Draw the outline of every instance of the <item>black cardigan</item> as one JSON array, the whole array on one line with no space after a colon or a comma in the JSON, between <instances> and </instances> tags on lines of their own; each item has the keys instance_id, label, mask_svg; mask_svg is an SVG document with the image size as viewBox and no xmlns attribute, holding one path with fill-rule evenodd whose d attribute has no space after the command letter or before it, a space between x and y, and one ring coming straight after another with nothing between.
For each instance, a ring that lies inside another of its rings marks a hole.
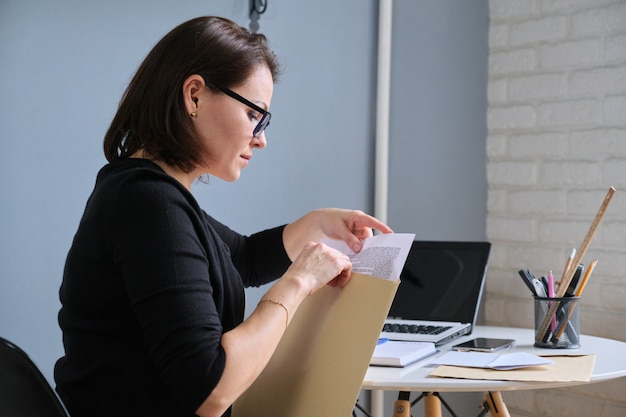
<instances>
[{"instance_id":1,"label":"black cardigan","mask_svg":"<svg viewBox=\"0 0 626 417\"><path fill-rule=\"evenodd\" d=\"M60 295L62 306L59 315L66 355L55 366L57 389L73 417L120 416L192 416L220 379L225 363L225 355L220 343L221 335L242 322L245 305L244 287L262 285L282 275L290 263L282 242L282 226L245 237L236 233L206 214L188 190L149 160L129 159L106 165L100 172L67 257Z\"/></svg>"}]
</instances>

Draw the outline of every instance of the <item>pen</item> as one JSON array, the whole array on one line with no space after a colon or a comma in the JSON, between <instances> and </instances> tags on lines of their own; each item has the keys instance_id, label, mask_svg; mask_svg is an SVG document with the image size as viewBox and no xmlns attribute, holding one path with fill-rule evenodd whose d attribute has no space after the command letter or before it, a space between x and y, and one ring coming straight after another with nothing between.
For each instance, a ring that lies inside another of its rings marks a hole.
<instances>
[{"instance_id":1,"label":"pen","mask_svg":"<svg viewBox=\"0 0 626 417\"><path fill-rule=\"evenodd\" d=\"M570 297L575 295L577 286L581 276L584 269L584 265L583 264L579 264L565 292L565 297Z\"/></svg>"},{"instance_id":2,"label":"pen","mask_svg":"<svg viewBox=\"0 0 626 417\"><path fill-rule=\"evenodd\" d=\"M547 277L547 285L548 297L552 298L555 296L554 285L554 279L552 273L552 271L550 271Z\"/></svg>"},{"instance_id":3,"label":"pen","mask_svg":"<svg viewBox=\"0 0 626 417\"><path fill-rule=\"evenodd\" d=\"M581 282L579 287L576 291L575 296L579 298L582 294L589 278L594 270L597 263L597 259L595 259L590 265L585 274L582 281Z\"/></svg>"},{"instance_id":4,"label":"pen","mask_svg":"<svg viewBox=\"0 0 626 417\"><path fill-rule=\"evenodd\" d=\"M555 297L554 284L554 280L551 269L547 277L547 286L548 296L549 298L553 298ZM556 329L556 317L552 316L551 329L553 333ZM550 305L550 302L547 304Z\"/></svg>"},{"instance_id":5,"label":"pen","mask_svg":"<svg viewBox=\"0 0 626 417\"><path fill-rule=\"evenodd\" d=\"M532 294L536 296L537 294L535 290L534 285L532 281L532 278L529 271L525 269L523 269L518 271L518 273L522 279L525 285L528 287Z\"/></svg>"}]
</instances>

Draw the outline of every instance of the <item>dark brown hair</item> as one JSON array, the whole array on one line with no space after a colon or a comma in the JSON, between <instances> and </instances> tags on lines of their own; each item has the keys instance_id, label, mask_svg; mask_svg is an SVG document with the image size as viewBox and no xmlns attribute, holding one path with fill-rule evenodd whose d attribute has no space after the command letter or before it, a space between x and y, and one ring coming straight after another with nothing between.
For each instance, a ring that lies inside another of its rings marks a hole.
<instances>
[{"instance_id":1,"label":"dark brown hair","mask_svg":"<svg viewBox=\"0 0 626 417\"><path fill-rule=\"evenodd\" d=\"M153 157L188 172L203 163L206 151L200 142L184 104L182 90L183 83L190 75L198 74L203 76L208 86L216 85L231 87L244 82L258 65L267 65L275 82L279 72L279 64L264 35L252 33L228 19L208 16L195 18L176 27L158 42L143 61L127 88L121 100L116 114L104 138L104 152L108 161L127 158L141 148Z\"/></svg>"}]
</instances>

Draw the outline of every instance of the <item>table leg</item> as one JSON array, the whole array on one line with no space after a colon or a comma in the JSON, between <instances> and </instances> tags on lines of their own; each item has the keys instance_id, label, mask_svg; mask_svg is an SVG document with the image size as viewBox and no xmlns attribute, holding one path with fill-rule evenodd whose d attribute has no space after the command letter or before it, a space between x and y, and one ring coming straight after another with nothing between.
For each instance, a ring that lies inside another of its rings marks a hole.
<instances>
[{"instance_id":1,"label":"table leg","mask_svg":"<svg viewBox=\"0 0 626 417\"><path fill-rule=\"evenodd\" d=\"M489 392L485 395L486 399L486 404L492 417L510 417L508 410L503 400L500 392Z\"/></svg>"},{"instance_id":2,"label":"table leg","mask_svg":"<svg viewBox=\"0 0 626 417\"><path fill-rule=\"evenodd\" d=\"M399 394L398 400L395 401L394 406L394 412L393 417L411 417L411 411L410 392L401 391Z\"/></svg>"},{"instance_id":3,"label":"table leg","mask_svg":"<svg viewBox=\"0 0 626 417\"><path fill-rule=\"evenodd\" d=\"M372 417L384 417L384 390L371 390L370 393L370 406Z\"/></svg>"},{"instance_id":4,"label":"table leg","mask_svg":"<svg viewBox=\"0 0 626 417\"><path fill-rule=\"evenodd\" d=\"M439 397L433 393L426 393L424 397L424 413L425 417L442 417L441 401Z\"/></svg>"}]
</instances>

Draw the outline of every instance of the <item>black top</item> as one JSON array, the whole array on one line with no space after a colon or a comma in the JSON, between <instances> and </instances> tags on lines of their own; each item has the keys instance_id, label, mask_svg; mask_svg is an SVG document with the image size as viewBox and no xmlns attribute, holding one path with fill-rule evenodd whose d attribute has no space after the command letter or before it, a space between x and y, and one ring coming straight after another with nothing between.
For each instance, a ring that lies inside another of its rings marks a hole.
<instances>
[{"instance_id":1,"label":"black top","mask_svg":"<svg viewBox=\"0 0 626 417\"><path fill-rule=\"evenodd\" d=\"M192 416L220 379L225 365L225 354L220 344L221 335L243 321L245 303L244 287L262 285L282 275L290 263L282 242L282 226L245 237L236 233L206 214L188 190L149 160L129 159L106 165L99 173L67 258L60 294L62 306L59 315L66 355L55 366L57 389L72 417L121 416Z\"/></svg>"}]
</instances>

